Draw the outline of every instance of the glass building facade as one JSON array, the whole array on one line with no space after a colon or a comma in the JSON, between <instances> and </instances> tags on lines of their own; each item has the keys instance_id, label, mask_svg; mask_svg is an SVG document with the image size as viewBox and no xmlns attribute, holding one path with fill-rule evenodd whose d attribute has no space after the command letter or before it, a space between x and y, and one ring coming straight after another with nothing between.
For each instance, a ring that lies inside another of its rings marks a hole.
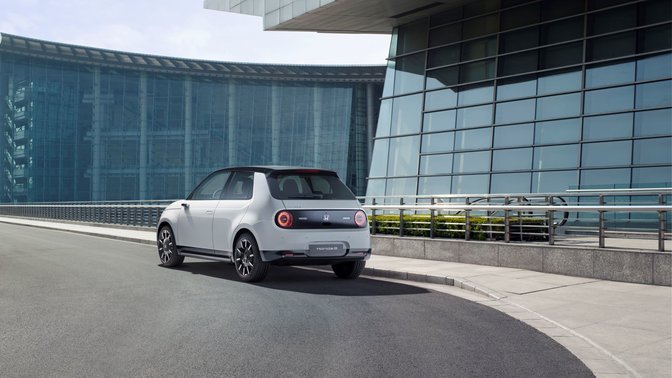
<instances>
[{"instance_id":1,"label":"glass building facade","mask_svg":"<svg viewBox=\"0 0 672 378\"><path fill-rule=\"evenodd\" d=\"M656 188L672 186L672 55L671 2L667 0L632 1L612 0L488 0L464 2L459 6L396 27L393 33L367 192L368 196L464 193L547 193L579 188Z\"/></svg>"},{"instance_id":2,"label":"glass building facade","mask_svg":"<svg viewBox=\"0 0 672 378\"><path fill-rule=\"evenodd\" d=\"M0 202L131 200L181 198L202 178L215 169L228 166L255 165L315 166L334 170L356 194L365 194L372 139L375 129L385 70L383 66L297 66L198 61L110 51L29 39L4 34L0 43Z\"/></svg>"}]
</instances>

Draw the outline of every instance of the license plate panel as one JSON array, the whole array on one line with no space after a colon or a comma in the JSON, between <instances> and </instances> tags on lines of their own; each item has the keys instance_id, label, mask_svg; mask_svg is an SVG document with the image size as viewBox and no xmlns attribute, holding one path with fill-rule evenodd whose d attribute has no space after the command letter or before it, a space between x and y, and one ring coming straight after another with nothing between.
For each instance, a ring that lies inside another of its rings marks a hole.
<instances>
[{"instance_id":1,"label":"license plate panel","mask_svg":"<svg viewBox=\"0 0 672 378\"><path fill-rule=\"evenodd\" d=\"M342 243L325 243L321 244L309 244L308 256L313 257L337 257L345 255L346 252L345 247Z\"/></svg>"}]
</instances>

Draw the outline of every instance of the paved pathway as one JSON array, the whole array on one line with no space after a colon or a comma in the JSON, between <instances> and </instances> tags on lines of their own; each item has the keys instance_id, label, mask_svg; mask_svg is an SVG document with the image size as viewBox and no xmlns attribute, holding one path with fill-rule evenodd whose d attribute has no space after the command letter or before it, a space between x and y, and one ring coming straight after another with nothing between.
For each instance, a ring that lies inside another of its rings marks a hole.
<instances>
[{"instance_id":1,"label":"paved pathway","mask_svg":"<svg viewBox=\"0 0 672 378\"><path fill-rule=\"evenodd\" d=\"M436 290L452 286L464 289L467 298L495 308L532 326L550 336L577 356L598 376L672 377L672 288L666 287L625 283L550 274L517 269L403 258L374 255L367 264L366 274L391 279L409 280ZM67 224L0 217L0 221L76 232L150 244L154 243L154 231Z\"/></svg>"}]
</instances>

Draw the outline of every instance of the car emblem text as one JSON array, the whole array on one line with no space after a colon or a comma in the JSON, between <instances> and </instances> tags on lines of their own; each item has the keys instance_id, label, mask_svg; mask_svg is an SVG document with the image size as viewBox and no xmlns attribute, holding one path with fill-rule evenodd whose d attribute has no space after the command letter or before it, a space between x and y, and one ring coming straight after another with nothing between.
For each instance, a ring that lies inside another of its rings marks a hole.
<instances>
[{"instance_id":1,"label":"car emblem text","mask_svg":"<svg viewBox=\"0 0 672 378\"><path fill-rule=\"evenodd\" d=\"M329 215L328 213L324 213L323 216L323 222L328 222L329 220Z\"/></svg>"}]
</instances>

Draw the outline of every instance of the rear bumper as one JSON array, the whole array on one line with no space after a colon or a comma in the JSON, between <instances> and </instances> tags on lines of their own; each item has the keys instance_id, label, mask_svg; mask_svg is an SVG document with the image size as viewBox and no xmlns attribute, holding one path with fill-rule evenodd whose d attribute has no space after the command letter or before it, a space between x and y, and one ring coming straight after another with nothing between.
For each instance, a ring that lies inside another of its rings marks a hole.
<instances>
[{"instance_id":1,"label":"rear bumper","mask_svg":"<svg viewBox=\"0 0 672 378\"><path fill-rule=\"evenodd\" d=\"M309 257L306 250L294 250L260 251L263 262L268 262L274 265L329 265L342 262L368 260L371 255L371 249L365 250L348 249L344 256L316 257Z\"/></svg>"}]
</instances>

